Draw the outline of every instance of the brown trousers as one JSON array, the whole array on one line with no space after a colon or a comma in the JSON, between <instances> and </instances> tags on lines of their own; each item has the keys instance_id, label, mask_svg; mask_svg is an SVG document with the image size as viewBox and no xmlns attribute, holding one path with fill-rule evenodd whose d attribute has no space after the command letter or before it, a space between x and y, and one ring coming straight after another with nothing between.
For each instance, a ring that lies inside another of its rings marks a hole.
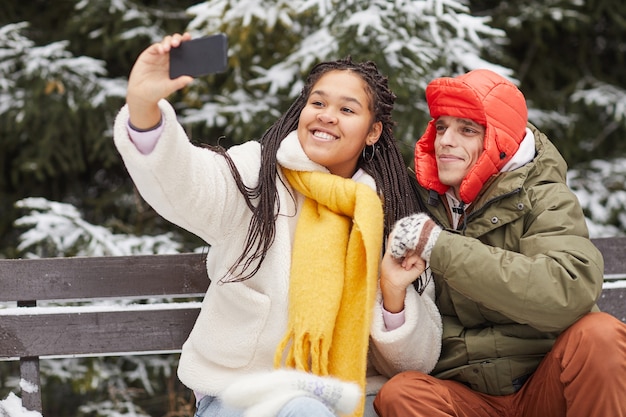
<instances>
[{"instance_id":1,"label":"brown trousers","mask_svg":"<svg viewBox=\"0 0 626 417\"><path fill-rule=\"evenodd\" d=\"M463 417L626 417L626 324L605 313L589 313L561 334L557 339L552 349L545 357L535 372L517 393L504 396L495 396L479 393L458 382L439 379L419 372L409 371L397 375L386 383L376 397L374 406L380 417L442 417L446 416Z\"/></svg>"}]
</instances>

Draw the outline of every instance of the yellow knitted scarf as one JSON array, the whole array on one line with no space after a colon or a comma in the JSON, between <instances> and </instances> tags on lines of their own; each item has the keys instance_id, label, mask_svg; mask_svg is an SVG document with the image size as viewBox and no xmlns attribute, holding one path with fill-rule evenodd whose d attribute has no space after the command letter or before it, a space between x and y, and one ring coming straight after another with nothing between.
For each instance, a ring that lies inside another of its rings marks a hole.
<instances>
[{"instance_id":1,"label":"yellow knitted scarf","mask_svg":"<svg viewBox=\"0 0 626 417\"><path fill-rule=\"evenodd\" d=\"M327 375L357 383L364 389L365 385L370 325L373 308L383 236L383 213L381 199L369 186L328 173L294 171L283 168L283 172L291 185L305 196L295 233L290 280L287 334L277 348L274 365L279 368L283 360L285 366L323 376ZM362 416L363 403L352 416Z\"/></svg>"}]
</instances>

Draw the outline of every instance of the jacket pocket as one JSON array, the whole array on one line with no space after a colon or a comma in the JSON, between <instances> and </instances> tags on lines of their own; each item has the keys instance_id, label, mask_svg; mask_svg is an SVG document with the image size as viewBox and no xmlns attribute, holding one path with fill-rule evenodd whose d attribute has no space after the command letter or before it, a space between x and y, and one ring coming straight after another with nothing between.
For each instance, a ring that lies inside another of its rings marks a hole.
<instances>
[{"instance_id":1,"label":"jacket pocket","mask_svg":"<svg viewBox=\"0 0 626 417\"><path fill-rule=\"evenodd\" d=\"M202 308L190 336L190 341L195 351L205 357L206 360L228 368L239 368L247 366L252 360L259 347L259 339L266 326L270 309L270 301L269 297L250 288L243 283L228 283L226 284L212 284L203 302Z\"/></svg>"}]
</instances>

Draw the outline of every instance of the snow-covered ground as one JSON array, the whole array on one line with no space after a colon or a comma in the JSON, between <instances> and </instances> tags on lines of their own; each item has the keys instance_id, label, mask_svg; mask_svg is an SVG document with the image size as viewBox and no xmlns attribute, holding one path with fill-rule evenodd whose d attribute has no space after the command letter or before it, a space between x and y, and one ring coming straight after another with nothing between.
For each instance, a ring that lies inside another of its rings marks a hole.
<instances>
[{"instance_id":1,"label":"snow-covered ground","mask_svg":"<svg viewBox=\"0 0 626 417\"><path fill-rule=\"evenodd\" d=\"M0 417L42 417L41 413L34 411L30 411L23 407L22 403L21 398L14 394L15 393L10 393L6 399L0 401Z\"/></svg>"}]
</instances>

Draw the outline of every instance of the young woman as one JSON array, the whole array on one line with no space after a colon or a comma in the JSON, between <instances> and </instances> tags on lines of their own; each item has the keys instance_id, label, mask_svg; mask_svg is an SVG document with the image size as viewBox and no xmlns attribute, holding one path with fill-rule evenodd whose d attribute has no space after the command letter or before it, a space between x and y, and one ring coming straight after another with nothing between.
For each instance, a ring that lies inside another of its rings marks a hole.
<instances>
[{"instance_id":1,"label":"young woman","mask_svg":"<svg viewBox=\"0 0 626 417\"><path fill-rule=\"evenodd\" d=\"M322 63L313 68L300 95L285 114L266 131L262 138L229 149L196 147L190 143L165 97L193 81L190 76L168 79L169 51L190 39L189 34L175 34L147 48L138 58L129 77L127 102L115 121L115 142L129 172L144 199L165 218L208 242L207 271L213 282L207 291L199 317L182 351L178 372L180 380L197 394L197 416L301 416L373 415L370 401L384 380L407 368L430 372L439 356L441 333L440 316L434 305L434 287L421 275L425 264L406 270L386 261L377 287L383 239L396 220L418 210L405 165L393 137L391 113L395 97L373 62L355 63L348 59ZM394 310L382 307L390 303L405 311L403 325L394 324Z\"/></svg>"}]
</instances>

